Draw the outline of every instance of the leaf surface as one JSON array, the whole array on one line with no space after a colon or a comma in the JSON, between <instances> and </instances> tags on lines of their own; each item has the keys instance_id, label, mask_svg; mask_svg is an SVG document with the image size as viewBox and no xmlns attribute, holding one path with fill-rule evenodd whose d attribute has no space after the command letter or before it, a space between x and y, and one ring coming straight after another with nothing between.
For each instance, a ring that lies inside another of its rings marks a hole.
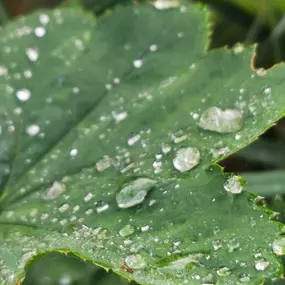
<instances>
[{"instance_id":1,"label":"leaf surface","mask_svg":"<svg viewBox=\"0 0 285 285\"><path fill-rule=\"evenodd\" d=\"M224 185L226 178L214 163L248 144L284 114L285 107L284 88L284 67L281 65L267 72L250 70L253 49L238 46L232 50L223 49L207 52L209 30L207 10L192 5L170 10L158 11L149 6L138 6L116 9L112 14L103 16L96 22L82 12L75 9L43 11L18 20L5 27L0 34L1 53L0 58L0 100L1 138L0 143L1 179L0 284L12 284L24 275L24 265L39 253L53 251L72 252L81 257L143 284L245 284L260 284L264 277L272 278L280 275L280 263L272 251L271 244L279 235L278 225L271 221L268 216L254 205L252 196L245 192L235 195L226 191ZM233 133L219 133L198 128L199 117L209 108L214 106L223 109L233 109L243 114L242 129ZM123 187L139 180L150 183L141 203L128 208L119 208L115 197ZM200 155L199 164L191 170L181 173L173 163L178 151L186 147L198 148ZM267 261L264 270L256 270L256 263ZM40 33L38 27L44 28L45 33Z\"/></svg>"}]
</instances>

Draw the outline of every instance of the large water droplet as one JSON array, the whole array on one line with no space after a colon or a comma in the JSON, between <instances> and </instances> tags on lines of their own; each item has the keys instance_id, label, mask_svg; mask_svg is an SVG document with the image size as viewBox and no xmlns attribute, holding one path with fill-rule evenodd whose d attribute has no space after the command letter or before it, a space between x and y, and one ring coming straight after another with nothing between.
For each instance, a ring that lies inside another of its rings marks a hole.
<instances>
[{"instance_id":1,"label":"large water droplet","mask_svg":"<svg viewBox=\"0 0 285 285\"><path fill-rule=\"evenodd\" d=\"M175 168L176 169L181 172L185 172L190 170L199 164L200 158L200 153L198 149L194 147L188 147L186 148L182 148L178 150L174 159L173 160L173 165Z\"/></svg>"},{"instance_id":2,"label":"large water droplet","mask_svg":"<svg viewBox=\"0 0 285 285\"><path fill-rule=\"evenodd\" d=\"M243 188L242 182L242 178L239 176L232 176L225 182L224 187L225 190L233 194L238 194L242 192Z\"/></svg>"},{"instance_id":3,"label":"large water droplet","mask_svg":"<svg viewBox=\"0 0 285 285\"><path fill-rule=\"evenodd\" d=\"M52 186L50 187L43 193L42 198L45 200L53 200L59 197L66 189L65 185L58 182L54 182Z\"/></svg>"},{"instance_id":4,"label":"large water droplet","mask_svg":"<svg viewBox=\"0 0 285 285\"><path fill-rule=\"evenodd\" d=\"M124 237L132 235L134 233L135 229L132 225L126 225L126 226L122 228L119 232L120 236Z\"/></svg>"},{"instance_id":5,"label":"large water droplet","mask_svg":"<svg viewBox=\"0 0 285 285\"><path fill-rule=\"evenodd\" d=\"M125 261L126 265L132 269L140 269L144 268L147 264L143 257L139 254L135 254L137 255L130 255L126 257Z\"/></svg>"},{"instance_id":6,"label":"large water droplet","mask_svg":"<svg viewBox=\"0 0 285 285\"><path fill-rule=\"evenodd\" d=\"M139 178L134 181L128 184L124 185L120 192L116 195L116 197L117 203L120 208L127 208L132 207L141 203L144 201L145 197L149 191L153 188L156 183L155 181L147 178Z\"/></svg>"},{"instance_id":7,"label":"large water droplet","mask_svg":"<svg viewBox=\"0 0 285 285\"><path fill-rule=\"evenodd\" d=\"M272 245L273 252L278 255L285 255L285 238L283 238L281 239L275 240Z\"/></svg>"},{"instance_id":8,"label":"large water droplet","mask_svg":"<svg viewBox=\"0 0 285 285\"><path fill-rule=\"evenodd\" d=\"M199 125L202 129L223 133L237 132L241 129L243 124L242 115L241 111L236 109L227 109L223 111L220 108L216 107L211 107L205 111L201 116L199 123Z\"/></svg>"}]
</instances>

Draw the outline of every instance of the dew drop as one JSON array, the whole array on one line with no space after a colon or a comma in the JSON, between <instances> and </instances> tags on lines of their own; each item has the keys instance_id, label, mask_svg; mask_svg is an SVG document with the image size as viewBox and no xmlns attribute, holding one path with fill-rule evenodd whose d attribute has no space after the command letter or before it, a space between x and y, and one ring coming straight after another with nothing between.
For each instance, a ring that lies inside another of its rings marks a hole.
<instances>
[{"instance_id":1,"label":"dew drop","mask_svg":"<svg viewBox=\"0 0 285 285\"><path fill-rule=\"evenodd\" d=\"M30 99L31 95L31 92L27 89L23 88L25 89L21 89L16 92L16 95L19 100L24 102Z\"/></svg>"},{"instance_id":2,"label":"dew drop","mask_svg":"<svg viewBox=\"0 0 285 285\"><path fill-rule=\"evenodd\" d=\"M143 59L137 59L133 61L133 66L136 68L141 68L143 64Z\"/></svg>"},{"instance_id":3,"label":"dew drop","mask_svg":"<svg viewBox=\"0 0 285 285\"><path fill-rule=\"evenodd\" d=\"M216 240L212 242L212 245L215 251L221 248L222 248L222 244L220 240Z\"/></svg>"},{"instance_id":4,"label":"dew drop","mask_svg":"<svg viewBox=\"0 0 285 285\"><path fill-rule=\"evenodd\" d=\"M46 29L43 27L36 27L34 31L35 35L39 38L43 38L41 37L45 36L46 33Z\"/></svg>"},{"instance_id":5,"label":"dew drop","mask_svg":"<svg viewBox=\"0 0 285 285\"><path fill-rule=\"evenodd\" d=\"M231 274L231 270L227 267L223 267L221 268L216 271L218 276L220 276L225 277L230 275Z\"/></svg>"},{"instance_id":6,"label":"dew drop","mask_svg":"<svg viewBox=\"0 0 285 285\"><path fill-rule=\"evenodd\" d=\"M0 76L3 76L7 74L8 72L8 71L4 66L0 65Z\"/></svg>"},{"instance_id":7,"label":"dew drop","mask_svg":"<svg viewBox=\"0 0 285 285\"><path fill-rule=\"evenodd\" d=\"M134 136L133 136L129 138L127 142L129 146L133 146L135 144L140 140L141 136L139 134Z\"/></svg>"},{"instance_id":8,"label":"dew drop","mask_svg":"<svg viewBox=\"0 0 285 285\"><path fill-rule=\"evenodd\" d=\"M224 184L224 189L228 192L232 193L233 194L237 194L241 193L243 189L243 185L241 184L242 180L243 179L239 176L231 176Z\"/></svg>"},{"instance_id":9,"label":"dew drop","mask_svg":"<svg viewBox=\"0 0 285 285\"><path fill-rule=\"evenodd\" d=\"M66 212L69 208L69 204L65 203L61 205L58 209L60 213L62 213Z\"/></svg>"},{"instance_id":10,"label":"dew drop","mask_svg":"<svg viewBox=\"0 0 285 285\"><path fill-rule=\"evenodd\" d=\"M49 23L49 16L45 14L41 14L39 18L39 19L41 23L41 24L45 25Z\"/></svg>"},{"instance_id":11,"label":"dew drop","mask_svg":"<svg viewBox=\"0 0 285 285\"><path fill-rule=\"evenodd\" d=\"M96 163L96 168L98 172L101 172L107 169L112 166L112 164L113 160L108 156L104 156L101 160Z\"/></svg>"},{"instance_id":12,"label":"dew drop","mask_svg":"<svg viewBox=\"0 0 285 285\"><path fill-rule=\"evenodd\" d=\"M283 238L281 239L275 240L272 245L273 252L278 255L285 255L285 238Z\"/></svg>"},{"instance_id":13,"label":"dew drop","mask_svg":"<svg viewBox=\"0 0 285 285\"><path fill-rule=\"evenodd\" d=\"M140 269L144 268L147 264L143 257L141 255L137 254L135 255L130 255L125 258L125 261L126 265L132 269Z\"/></svg>"},{"instance_id":14,"label":"dew drop","mask_svg":"<svg viewBox=\"0 0 285 285\"><path fill-rule=\"evenodd\" d=\"M26 50L26 54L30 61L35 62L37 61L39 57L39 53L37 49L33 48L27 48Z\"/></svg>"},{"instance_id":15,"label":"dew drop","mask_svg":"<svg viewBox=\"0 0 285 285\"><path fill-rule=\"evenodd\" d=\"M146 178L139 178L134 181L128 184L124 185L122 189L120 191L116 196L117 203L120 208L127 208L132 207L139 204L143 202L148 192L155 186L156 182L153 180Z\"/></svg>"},{"instance_id":16,"label":"dew drop","mask_svg":"<svg viewBox=\"0 0 285 285\"><path fill-rule=\"evenodd\" d=\"M200 158L200 153L198 149L194 147L188 147L186 148L182 148L177 151L176 154L175 158L173 160L173 165L175 168L177 170L181 172L185 172L190 170L199 164Z\"/></svg>"},{"instance_id":17,"label":"dew drop","mask_svg":"<svg viewBox=\"0 0 285 285\"><path fill-rule=\"evenodd\" d=\"M30 136L36 136L40 131L40 127L37 125L31 125L26 128L26 133Z\"/></svg>"},{"instance_id":18,"label":"dew drop","mask_svg":"<svg viewBox=\"0 0 285 285\"><path fill-rule=\"evenodd\" d=\"M180 5L179 1L175 0L158 0L153 3L153 4L156 9L160 10L172 8L177 7Z\"/></svg>"},{"instance_id":19,"label":"dew drop","mask_svg":"<svg viewBox=\"0 0 285 285\"><path fill-rule=\"evenodd\" d=\"M107 203L103 201L100 201L96 203L96 212L99 214L103 212L104 212L109 209L109 204L107 204Z\"/></svg>"},{"instance_id":20,"label":"dew drop","mask_svg":"<svg viewBox=\"0 0 285 285\"><path fill-rule=\"evenodd\" d=\"M216 107L211 107L205 111L201 116L199 123L199 125L202 129L223 133L237 132L241 129L243 124L242 115L241 111L236 109L227 109L223 111L220 108Z\"/></svg>"},{"instance_id":21,"label":"dew drop","mask_svg":"<svg viewBox=\"0 0 285 285\"><path fill-rule=\"evenodd\" d=\"M78 149L74 148L76 149L72 149L70 152L70 154L73 158L74 157L78 154Z\"/></svg>"},{"instance_id":22,"label":"dew drop","mask_svg":"<svg viewBox=\"0 0 285 285\"><path fill-rule=\"evenodd\" d=\"M53 183L51 187L50 187L43 193L42 198L44 200L53 200L59 197L66 189L65 185L56 181L56 182Z\"/></svg>"},{"instance_id":23,"label":"dew drop","mask_svg":"<svg viewBox=\"0 0 285 285\"><path fill-rule=\"evenodd\" d=\"M269 265L269 262L265 260L259 260L261 261L257 261L255 264L255 266L256 270L260 271L264 271Z\"/></svg>"},{"instance_id":24,"label":"dew drop","mask_svg":"<svg viewBox=\"0 0 285 285\"><path fill-rule=\"evenodd\" d=\"M230 252L232 252L236 250L240 247L240 244L238 240L234 238L230 240L227 245L229 253Z\"/></svg>"},{"instance_id":25,"label":"dew drop","mask_svg":"<svg viewBox=\"0 0 285 285\"><path fill-rule=\"evenodd\" d=\"M135 229L132 225L126 225L126 226L122 228L119 232L120 236L125 237L132 235L134 233Z\"/></svg>"},{"instance_id":26,"label":"dew drop","mask_svg":"<svg viewBox=\"0 0 285 285\"><path fill-rule=\"evenodd\" d=\"M157 51L158 47L156 44L152 44L150 47L150 51L153 52Z\"/></svg>"}]
</instances>

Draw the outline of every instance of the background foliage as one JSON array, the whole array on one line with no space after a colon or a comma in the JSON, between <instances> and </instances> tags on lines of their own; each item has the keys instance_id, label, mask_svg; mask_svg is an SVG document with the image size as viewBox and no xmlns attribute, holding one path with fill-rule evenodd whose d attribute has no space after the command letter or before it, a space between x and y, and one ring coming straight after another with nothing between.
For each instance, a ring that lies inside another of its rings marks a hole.
<instances>
[{"instance_id":1,"label":"background foliage","mask_svg":"<svg viewBox=\"0 0 285 285\"><path fill-rule=\"evenodd\" d=\"M246 44L257 42L259 43L256 66L261 67L269 67L285 59L285 19L283 15L285 8L283 1L273 0L251 1L241 0L227 1L201 0L210 7L212 11L213 31L211 48L227 45L231 46L238 42L242 42ZM281 120L257 141L248 147L226 159L222 164L226 170L241 173L248 182L248 190L259 195L265 196L267 205L273 210L280 213L275 218L284 223L285 219L284 201L285 191L285 120ZM126 284L126 281L112 274L108 274L101 270L70 255L66 256L55 253L51 253L37 259L29 269L27 276L24 282L25 285L38 284L58 284L62 285L73 284L98 284ZM96 15L100 15L117 4L124 4L132 1L124 0L71 0L67 1L53 0L2 0L0 12L0 20L3 25L10 18L30 12L41 7L54 7L60 4L72 5L79 2L87 9L92 10ZM283 280L275 280L273 284L285 284ZM268 285L272 282L268 280Z\"/></svg>"}]
</instances>

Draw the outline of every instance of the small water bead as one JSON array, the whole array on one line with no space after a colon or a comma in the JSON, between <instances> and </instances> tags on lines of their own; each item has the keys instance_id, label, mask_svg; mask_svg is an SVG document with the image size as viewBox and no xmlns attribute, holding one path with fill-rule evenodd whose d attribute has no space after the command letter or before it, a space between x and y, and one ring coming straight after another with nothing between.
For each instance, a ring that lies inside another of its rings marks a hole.
<instances>
[{"instance_id":1,"label":"small water bead","mask_svg":"<svg viewBox=\"0 0 285 285\"><path fill-rule=\"evenodd\" d=\"M234 238L232 239L227 243L228 251L231 252L235 251L236 250L240 247L240 244L238 240Z\"/></svg>"},{"instance_id":2,"label":"small water bead","mask_svg":"<svg viewBox=\"0 0 285 285\"><path fill-rule=\"evenodd\" d=\"M256 270L260 271L264 271L269 265L269 262L265 260L260 260L256 262L255 265Z\"/></svg>"},{"instance_id":3,"label":"small water bead","mask_svg":"<svg viewBox=\"0 0 285 285\"><path fill-rule=\"evenodd\" d=\"M24 102L30 99L31 95L31 93L28 89L24 88L19 90L16 93L16 95L19 100Z\"/></svg>"},{"instance_id":4,"label":"small water bead","mask_svg":"<svg viewBox=\"0 0 285 285\"><path fill-rule=\"evenodd\" d=\"M98 172L101 172L107 169L112 166L113 160L108 156L104 156L101 160L96 163L96 168Z\"/></svg>"},{"instance_id":5,"label":"small water bead","mask_svg":"<svg viewBox=\"0 0 285 285\"><path fill-rule=\"evenodd\" d=\"M8 71L4 66L0 65L0 76L3 76L7 74L8 72Z\"/></svg>"},{"instance_id":6,"label":"small water bead","mask_svg":"<svg viewBox=\"0 0 285 285\"><path fill-rule=\"evenodd\" d=\"M74 157L78 154L78 149L74 148L76 149L72 149L70 152L70 154L73 158Z\"/></svg>"},{"instance_id":7,"label":"small water bead","mask_svg":"<svg viewBox=\"0 0 285 285\"><path fill-rule=\"evenodd\" d=\"M139 254L135 254L137 255L130 255L125 258L125 261L126 265L132 269L141 269L145 267L146 267L147 264L143 257Z\"/></svg>"},{"instance_id":8,"label":"small water bead","mask_svg":"<svg viewBox=\"0 0 285 285\"><path fill-rule=\"evenodd\" d=\"M162 144L161 149L164 155L165 154L166 154L170 152L171 150L171 146L170 146L166 144Z\"/></svg>"},{"instance_id":9,"label":"small water bead","mask_svg":"<svg viewBox=\"0 0 285 285\"><path fill-rule=\"evenodd\" d=\"M239 131L242 127L243 123L242 113L240 110L234 109L227 109L223 111L220 108L216 107L211 107L205 111L201 116L199 123L199 127L203 129L217 132L222 133L226 133L235 132Z\"/></svg>"},{"instance_id":10,"label":"small water bead","mask_svg":"<svg viewBox=\"0 0 285 285\"><path fill-rule=\"evenodd\" d=\"M232 193L233 194L238 194L242 192L243 188L242 182L242 178L239 176L231 176L224 184L224 189L228 192Z\"/></svg>"},{"instance_id":11,"label":"small water bead","mask_svg":"<svg viewBox=\"0 0 285 285\"><path fill-rule=\"evenodd\" d=\"M139 178L134 181L128 184L124 185L120 192L116 194L116 199L117 203L120 208L127 208L132 207L139 204L143 202L148 192L155 186L156 183L157 182L148 178Z\"/></svg>"},{"instance_id":12,"label":"small water bead","mask_svg":"<svg viewBox=\"0 0 285 285\"><path fill-rule=\"evenodd\" d=\"M177 151L176 154L175 158L173 160L173 165L175 168L177 170L181 172L185 172L190 170L199 164L200 158L200 152L197 148L193 147L188 147L186 148L182 148Z\"/></svg>"},{"instance_id":13,"label":"small water bead","mask_svg":"<svg viewBox=\"0 0 285 285\"><path fill-rule=\"evenodd\" d=\"M50 19L49 20L49 16L45 14L41 14L39 17L40 23L44 25L48 24Z\"/></svg>"},{"instance_id":14,"label":"small water bead","mask_svg":"<svg viewBox=\"0 0 285 285\"><path fill-rule=\"evenodd\" d=\"M273 252L278 255L285 255L285 238L283 238L281 239L275 240L272 245Z\"/></svg>"},{"instance_id":15,"label":"small water bead","mask_svg":"<svg viewBox=\"0 0 285 285\"><path fill-rule=\"evenodd\" d=\"M37 125L31 125L26 128L26 133L30 136L36 136L40 131L40 127Z\"/></svg>"},{"instance_id":16,"label":"small water bead","mask_svg":"<svg viewBox=\"0 0 285 285\"><path fill-rule=\"evenodd\" d=\"M150 47L150 51L153 52L157 51L158 47L156 44L152 44Z\"/></svg>"},{"instance_id":17,"label":"small water bead","mask_svg":"<svg viewBox=\"0 0 285 285\"><path fill-rule=\"evenodd\" d=\"M137 59L133 61L133 66L136 68L141 68L143 64L143 59Z\"/></svg>"},{"instance_id":18,"label":"small water bead","mask_svg":"<svg viewBox=\"0 0 285 285\"><path fill-rule=\"evenodd\" d=\"M50 187L43 193L42 198L44 200L53 200L59 197L66 189L65 185L56 181L56 182L53 183L51 187Z\"/></svg>"},{"instance_id":19,"label":"small water bead","mask_svg":"<svg viewBox=\"0 0 285 285\"><path fill-rule=\"evenodd\" d=\"M141 138L141 137L138 133L138 135L133 136L129 138L127 142L129 146L132 146L136 144Z\"/></svg>"},{"instance_id":20,"label":"small water bead","mask_svg":"<svg viewBox=\"0 0 285 285\"><path fill-rule=\"evenodd\" d=\"M59 285L70 285L74 282L73 281L71 276L67 274L63 274L59 279Z\"/></svg>"},{"instance_id":21,"label":"small water bead","mask_svg":"<svg viewBox=\"0 0 285 285\"><path fill-rule=\"evenodd\" d=\"M132 235L135 231L135 228L131 225L126 225L126 226L122 228L119 232L120 236L125 237Z\"/></svg>"},{"instance_id":22,"label":"small water bead","mask_svg":"<svg viewBox=\"0 0 285 285\"><path fill-rule=\"evenodd\" d=\"M141 227L141 231L144 232L149 230L150 229L149 225L144 225L146 226Z\"/></svg>"},{"instance_id":23,"label":"small water bead","mask_svg":"<svg viewBox=\"0 0 285 285\"><path fill-rule=\"evenodd\" d=\"M220 240L216 240L212 242L212 245L215 251L221 248L222 248L222 244Z\"/></svg>"},{"instance_id":24,"label":"small water bead","mask_svg":"<svg viewBox=\"0 0 285 285\"><path fill-rule=\"evenodd\" d=\"M156 9L160 10L172 8L177 7L180 5L179 1L175 0L158 0L153 3L153 4Z\"/></svg>"},{"instance_id":25,"label":"small water bead","mask_svg":"<svg viewBox=\"0 0 285 285\"><path fill-rule=\"evenodd\" d=\"M99 214L108 210L109 208L109 204L103 201L100 201L96 203L96 212Z\"/></svg>"},{"instance_id":26,"label":"small water bead","mask_svg":"<svg viewBox=\"0 0 285 285\"><path fill-rule=\"evenodd\" d=\"M128 114L127 112L115 113L112 112L112 115L113 117L116 122L117 123L118 123L126 119L128 115Z\"/></svg>"},{"instance_id":27,"label":"small water bead","mask_svg":"<svg viewBox=\"0 0 285 285\"><path fill-rule=\"evenodd\" d=\"M223 267L221 268L216 271L217 275L223 277L230 276L231 274L231 270L227 267Z\"/></svg>"},{"instance_id":28,"label":"small water bead","mask_svg":"<svg viewBox=\"0 0 285 285\"><path fill-rule=\"evenodd\" d=\"M93 198L93 194L91 193L90 193L86 194L86 196L84 197L84 201L87 202L91 200Z\"/></svg>"},{"instance_id":29,"label":"small water bead","mask_svg":"<svg viewBox=\"0 0 285 285\"><path fill-rule=\"evenodd\" d=\"M61 205L58 209L60 213L62 213L66 212L69 208L69 204L65 203Z\"/></svg>"},{"instance_id":30,"label":"small water bead","mask_svg":"<svg viewBox=\"0 0 285 285\"><path fill-rule=\"evenodd\" d=\"M35 62L37 61L39 57L39 53L37 49L33 48L27 48L26 50L26 54L30 61Z\"/></svg>"},{"instance_id":31,"label":"small water bead","mask_svg":"<svg viewBox=\"0 0 285 285\"><path fill-rule=\"evenodd\" d=\"M240 281L244 283L246 283L250 281L250 275L248 275L243 273L240 277Z\"/></svg>"},{"instance_id":32,"label":"small water bead","mask_svg":"<svg viewBox=\"0 0 285 285\"><path fill-rule=\"evenodd\" d=\"M39 38L43 38L41 37L45 36L46 33L46 29L43 27L36 27L34 31L35 35Z\"/></svg>"}]
</instances>

